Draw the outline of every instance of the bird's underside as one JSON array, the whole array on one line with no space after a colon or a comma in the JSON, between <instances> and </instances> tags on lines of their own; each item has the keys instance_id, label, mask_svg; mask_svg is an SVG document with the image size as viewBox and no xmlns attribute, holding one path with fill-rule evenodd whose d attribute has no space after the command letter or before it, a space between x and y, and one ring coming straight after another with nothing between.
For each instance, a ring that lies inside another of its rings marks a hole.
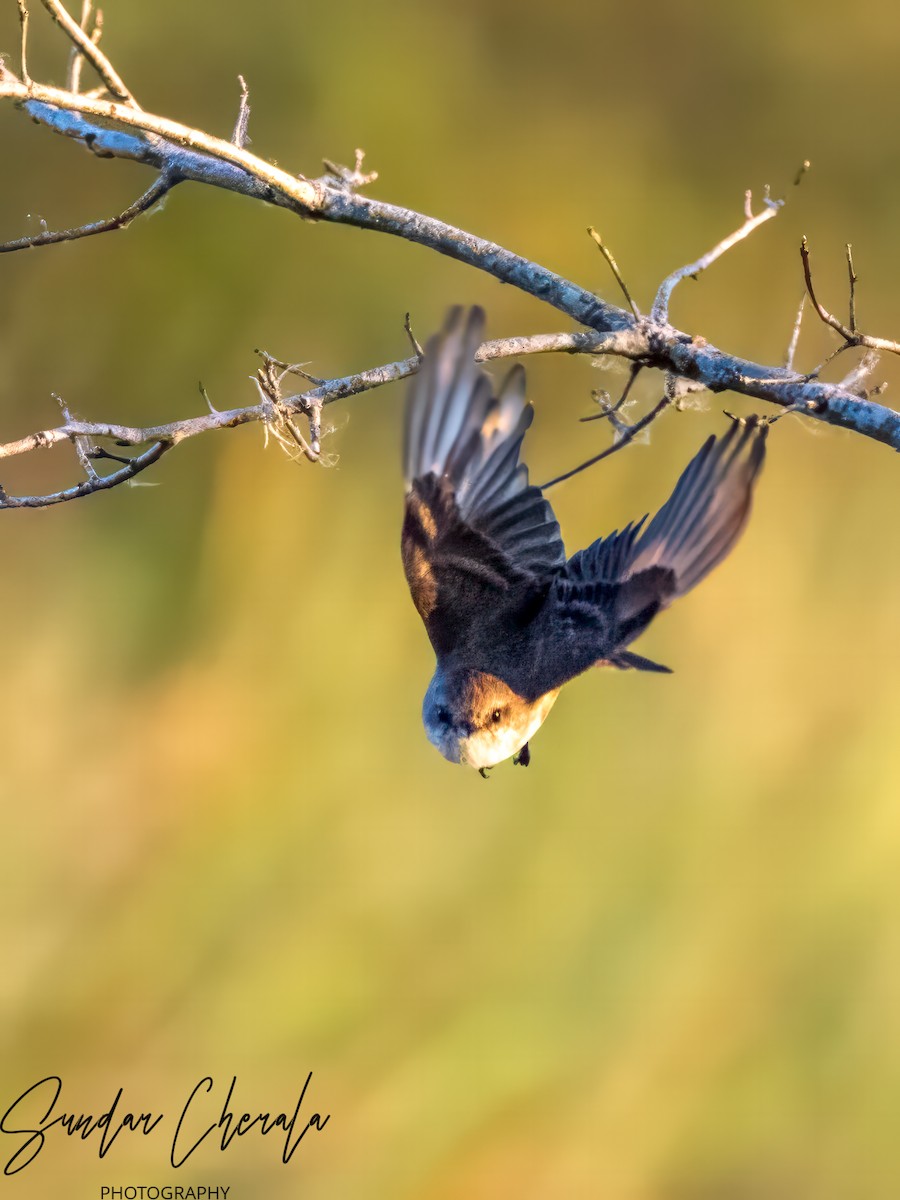
<instances>
[{"instance_id":1,"label":"bird's underside","mask_svg":"<svg viewBox=\"0 0 900 1200\"><path fill-rule=\"evenodd\" d=\"M412 383L407 406L404 457L408 489L402 535L403 561L412 596L437 656L437 667L422 708L428 738L451 760L485 768L516 754L527 765L527 745L564 683L594 665L667 671L627 648L658 612L698 583L732 548L748 518L754 482L763 463L767 425L755 419L733 424L721 438L710 437L685 469L668 501L648 524L645 519L597 541L567 560L552 506L528 480L527 469L519 459L522 440L534 414L524 397L524 369L514 366L497 392L472 357L483 336L483 312L452 309L442 332L429 341L421 371Z\"/></svg>"}]
</instances>

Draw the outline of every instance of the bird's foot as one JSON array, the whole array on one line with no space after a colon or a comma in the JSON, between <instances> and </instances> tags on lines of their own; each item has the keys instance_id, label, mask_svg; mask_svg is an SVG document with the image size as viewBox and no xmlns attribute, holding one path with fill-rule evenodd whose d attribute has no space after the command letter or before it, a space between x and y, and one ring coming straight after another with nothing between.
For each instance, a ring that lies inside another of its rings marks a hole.
<instances>
[{"instance_id":1,"label":"bird's foot","mask_svg":"<svg viewBox=\"0 0 900 1200\"><path fill-rule=\"evenodd\" d=\"M514 765L519 765L523 767L528 767L531 760L531 753L527 741L518 752L514 754L512 760Z\"/></svg>"},{"instance_id":2,"label":"bird's foot","mask_svg":"<svg viewBox=\"0 0 900 1200\"><path fill-rule=\"evenodd\" d=\"M488 779L492 768L488 767L479 768L479 773L483 779Z\"/></svg>"}]
</instances>

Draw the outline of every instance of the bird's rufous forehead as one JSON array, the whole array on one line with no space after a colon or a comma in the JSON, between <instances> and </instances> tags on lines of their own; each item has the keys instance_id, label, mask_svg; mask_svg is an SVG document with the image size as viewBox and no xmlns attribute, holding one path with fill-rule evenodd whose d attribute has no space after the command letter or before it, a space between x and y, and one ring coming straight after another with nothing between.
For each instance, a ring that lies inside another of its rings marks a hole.
<instances>
[{"instance_id":1,"label":"bird's rufous forehead","mask_svg":"<svg viewBox=\"0 0 900 1200\"><path fill-rule=\"evenodd\" d=\"M459 668L448 673L445 682L446 693L471 710L477 710L486 706L522 699L508 685L496 676L486 672L468 668Z\"/></svg>"}]
</instances>

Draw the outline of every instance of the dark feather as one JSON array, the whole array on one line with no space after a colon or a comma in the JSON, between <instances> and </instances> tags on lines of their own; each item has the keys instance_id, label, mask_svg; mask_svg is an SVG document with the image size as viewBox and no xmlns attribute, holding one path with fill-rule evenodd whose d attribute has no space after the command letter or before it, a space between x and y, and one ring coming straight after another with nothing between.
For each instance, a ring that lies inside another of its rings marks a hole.
<instances>
[{"instance_id":1,"label":"dark feather","mask_svg":"<svg viewBox=\"0 0 900 1200\"><path fill-rule=\"evenodd\" d=\"M624 650L612 655L602 663L596 665L608 664L622 670L631 669L657 673L672 673L672 669L628 650Z\"/></svg>"},{"instance_id":2,"label":"dark feather","mask_svg":"<svg viewBox=\"0 0 900 1200\"><path fill-rule=\"evenodd\" d=\"M652 568L663 568L669 576L655 576L661 607L690 590L726 556L738 538L749 515L753 485L763 463L768 424L752 419L734 424L722 438L710 437L679 478L671 496L645 528L646 517L640 522L593 543L590 547L572 556L565 568L565 579L577 586L593 582L620 583L635 580Z\"/></svg>"},{"instance_id":3,"label":"dark feather","mask_svg":"<svg viewBox=\"0 0 900 1200\"><path fill-rule=\"evenodd\" d=\"M768 425L754 419L734 424L722 438L709 438L679 478L670 498L647 525L645 519L596 542L572 556L555 581L535 628L537 651L528 686L536 695L557 686L598 662L638 666L637 658L622 657L626 646L644 630L656 614L697 584L731 551L749 516L753 486L763 463Z\"/></svg>"},{"instance_id":4,"label":"dark feather","mask_svg":"<svg viewBox=\"0 0 900 1200\"><path fill-rule=\"evenodd\" d=\"M404 564L412 596L439 657L464 648L469 657L483 655L510 638L516 639L546 595L552 577L566 560L554 512L537 487L529 485L527 469L519 460L522 439L534 416L524 397L524 370L514 366L495 397L488 377L473 360L482 336L485 314L474 307L465 318L460 308L451 310L443 331L428 343L422 368L411 387L407 405L404 460L408 488L402 542Z\"/></svg>"}]
</instances>

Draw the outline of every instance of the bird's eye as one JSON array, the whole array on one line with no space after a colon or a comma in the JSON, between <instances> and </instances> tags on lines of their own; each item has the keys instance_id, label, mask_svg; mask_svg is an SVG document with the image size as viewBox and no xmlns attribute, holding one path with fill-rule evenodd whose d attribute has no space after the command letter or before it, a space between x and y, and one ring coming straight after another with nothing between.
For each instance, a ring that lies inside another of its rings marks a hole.
<instances>
[{"instance_id":1,"label":"bird's eye","mask_svg":"<svg viewBox=\"0 0 900 1200\"><path fill-rule=\"evenodd\" d=\"M451 722L451 716L449 710L445 707L439 707L437 711L437 718L442 724L449 725Z\"/></svg>"},{"instance_id":2,"label":"bird's eye","mask_svg":"<svg viewBox=\"0 0 900 1200\"><path fill-rule=\"evenodd\" d=\"M491 713L491 722L495 725L499 724L502 719L502 709L496 707Z\"/></svg>"}]
</instances>

